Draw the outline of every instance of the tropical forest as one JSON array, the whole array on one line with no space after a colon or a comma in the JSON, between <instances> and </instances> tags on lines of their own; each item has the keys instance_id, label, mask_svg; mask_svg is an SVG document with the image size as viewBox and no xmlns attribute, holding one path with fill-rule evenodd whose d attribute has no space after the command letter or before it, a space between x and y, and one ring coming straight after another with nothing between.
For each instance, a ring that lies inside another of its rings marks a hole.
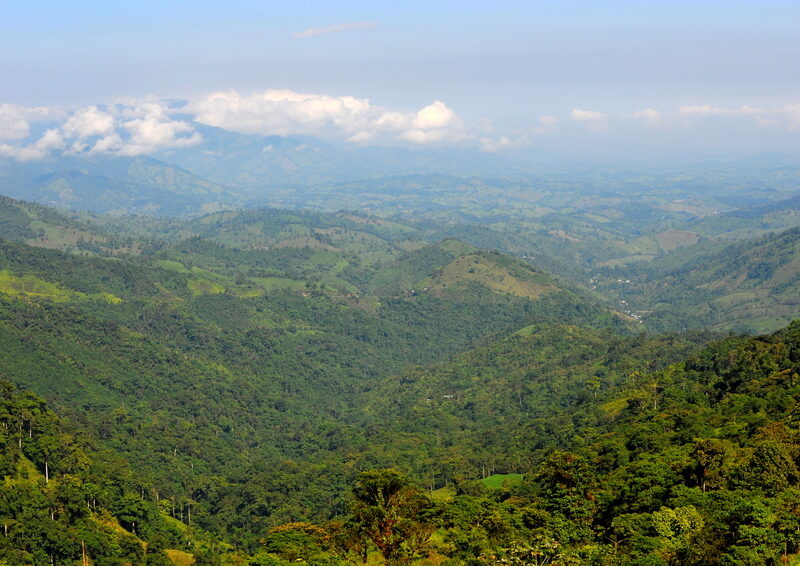
<instances>
[{"instance_id":1,"label":"tropical forest","mask_svg":"<svg viewBox=\"0 0 800 566\"><path fill-rule=\"evenodd\" d=\"M800 128L798 11L794 2L512 2L254 2L43 2L0 3L0 566L800 566Z\"/></svg>"}]
</instances>

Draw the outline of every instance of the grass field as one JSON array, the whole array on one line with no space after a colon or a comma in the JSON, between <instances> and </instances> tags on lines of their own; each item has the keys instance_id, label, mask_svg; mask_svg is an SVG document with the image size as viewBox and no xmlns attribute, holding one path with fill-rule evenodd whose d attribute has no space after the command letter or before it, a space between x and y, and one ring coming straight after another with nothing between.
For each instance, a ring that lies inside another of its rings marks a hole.
<instances>
[{"instance_id":1,"label":"grass field","mask_svg":"<svg viewBox=\"0 0 800 566\"><path fill-rule=\"evenodd\" d=\"M486 488L497 489L501 488L505 485L516 485L521 483L525 475L522 474L511 473L513 474L495 474L482 479L481 482Z\"/></svg>"}]
</instances>

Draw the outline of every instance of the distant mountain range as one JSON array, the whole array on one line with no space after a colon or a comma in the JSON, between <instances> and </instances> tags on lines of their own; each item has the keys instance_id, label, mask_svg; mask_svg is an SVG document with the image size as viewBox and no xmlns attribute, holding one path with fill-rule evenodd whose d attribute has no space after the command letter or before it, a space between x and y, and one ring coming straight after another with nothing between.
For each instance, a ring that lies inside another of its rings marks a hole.
<instances>
[{"instance_id":1,"label":"distant mountain range","mask_svg":"<svg viewBox=\"0 0 800 566\"><path fill-rule=\"evenodd\" d=\"M624 200L694 217L770 203L790 196L800 185L800 164L790 157L777 155L748 160L673 167L586 166L549 161L545 152L517 151L494 153L466 149L336 146L310 136L285 137L241 134L198 124L192 125L203 138L199 144L166 150L149 156L61 155L38 161L19 162L0 158L0 193L52 205L98 212L161 215L195 215L224 208L270 205L336 210L345 208L392 214L449 211L480 219L530 210L533 216L619 206Z\"/></svg>"},{"instance_id":2,"label":"distant mountain range","mask_svg":"<svg viewBox=\"0 0 800 566\"><path fill-rule=\"evenodd\" d=\"M149 157L136 157L95 156L91 157L60 157L55 159L22 163L0 160L0 191L5 195L65 208L115 214L129 213L167 215L182 215L213 211L222 206L232 206L241 200L235 192L214 182L208 181L180 168Z\"/></svg>"}]
</instances>

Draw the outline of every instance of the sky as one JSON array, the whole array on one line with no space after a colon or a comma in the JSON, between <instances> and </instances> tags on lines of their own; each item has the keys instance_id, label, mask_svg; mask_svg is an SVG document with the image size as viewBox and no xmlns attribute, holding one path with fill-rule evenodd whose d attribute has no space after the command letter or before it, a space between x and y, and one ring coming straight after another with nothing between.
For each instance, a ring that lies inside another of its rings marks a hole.
<instances>
[{"instance_id":1,"label":"sky","mask_svg":"<svg viewBox=\"0 0 800 566\"><path fill-rule=\"evenodd\" d=\"M345 144L476 147L489 152L550 149L580 155L659 152L719 155L800 150L800 1L759 1L512 1L296 2L245 1L127 2L0 0L0 154L31 160L60 151L141 154L176 145L202 144L193 121L246 133L315 135Z\"/></svg>"}]
</instances>

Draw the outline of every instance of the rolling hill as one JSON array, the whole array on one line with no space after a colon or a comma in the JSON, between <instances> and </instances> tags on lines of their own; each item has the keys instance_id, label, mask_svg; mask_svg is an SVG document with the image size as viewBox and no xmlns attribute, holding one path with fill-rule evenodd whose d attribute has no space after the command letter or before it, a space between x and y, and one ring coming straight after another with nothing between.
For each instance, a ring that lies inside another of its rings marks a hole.
<instances>
[{"instance_id":1,"label":"rolling hill","mask_svg":"<svg viewBox=\"0 0 800 566\"><path fill-rule=\"evenodd\" d=\"M800 227L782 232L727 245L697 246L672 255L666 255L648 265L609 271L601 284L614 289L620 302L624 300L631 310L641 313L646 323L655 328L709 328L764 332L778 329L800 314Z\"/></svg>"}]
</instances>

